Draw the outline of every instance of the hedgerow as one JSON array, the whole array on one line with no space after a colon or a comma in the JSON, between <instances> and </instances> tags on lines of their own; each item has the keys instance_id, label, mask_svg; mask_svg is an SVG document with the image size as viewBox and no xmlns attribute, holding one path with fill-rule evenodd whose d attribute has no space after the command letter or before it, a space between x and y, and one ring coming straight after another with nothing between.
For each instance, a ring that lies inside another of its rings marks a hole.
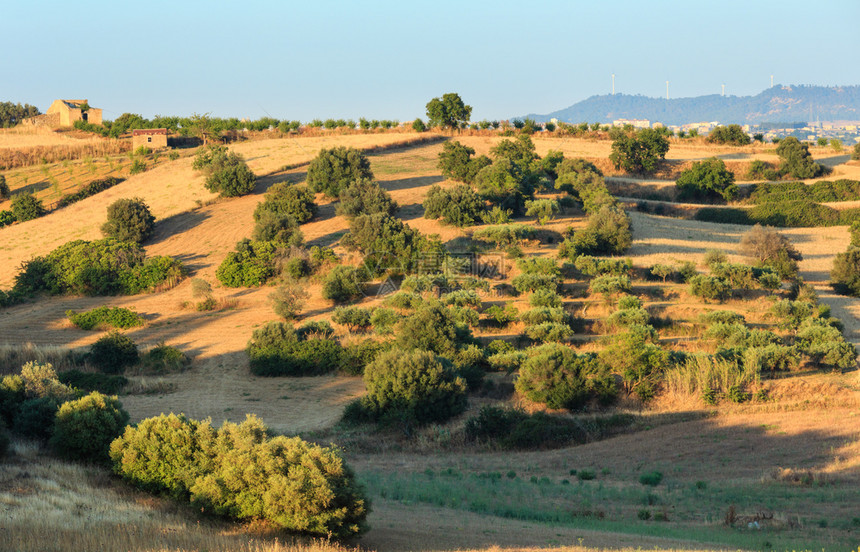
<instances>
[{"instance_id":1,"label":"hedgerow","mask_svg":"<svg viewBox=\"0 0 860 552\"><path fill-rule=\"evenodd\" d=\"M107 178L92 181L75 192L61 197L57 204L58 209L64 207L101 192L110 188L124 181L124 179L115 177L105 177Z\"/></svg>"}]
</instances>

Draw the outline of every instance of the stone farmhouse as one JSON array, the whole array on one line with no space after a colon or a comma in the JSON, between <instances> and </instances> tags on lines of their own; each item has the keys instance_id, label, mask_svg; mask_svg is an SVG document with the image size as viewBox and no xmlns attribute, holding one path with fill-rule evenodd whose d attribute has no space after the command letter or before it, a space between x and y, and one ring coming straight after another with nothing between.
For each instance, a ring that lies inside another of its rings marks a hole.
<instances>
[{"instance_id":1,"label":"stone farmhouse","mask_svg":"<svg viewBox=\"0 0 860 552\"><path fill-rule=\"evenodd\" d=\"M80 100L58 99L53 102L45 114L22 120L22 124L28 124L34 126L46 126L54 128L71 127L75 122L79 120L98 125L102 123L102 110L98 108L88 107L88 100L84 99ZM89 108L85 110L81 107L87 107Z\"/></svg>"}]
</instances>

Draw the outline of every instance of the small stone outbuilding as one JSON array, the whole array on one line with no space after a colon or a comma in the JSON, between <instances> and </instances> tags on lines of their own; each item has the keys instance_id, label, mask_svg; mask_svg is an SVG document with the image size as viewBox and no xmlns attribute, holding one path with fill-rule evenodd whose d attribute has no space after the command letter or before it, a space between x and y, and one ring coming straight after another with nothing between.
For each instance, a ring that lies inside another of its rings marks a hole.
<instances>
[{"instance_id":1,"label":"small stone outbuilding","mask_svg":"<svg viewBox=\"0 0 860 552\"><path fill-rule=\"evenodd\" d=\"M160 128L156 129L132 129L132 147L135 151L139 146L144 146L151 149L159 149L168 147L167 139L168 131L166 128Z\"/></svg>"}]
</instances>

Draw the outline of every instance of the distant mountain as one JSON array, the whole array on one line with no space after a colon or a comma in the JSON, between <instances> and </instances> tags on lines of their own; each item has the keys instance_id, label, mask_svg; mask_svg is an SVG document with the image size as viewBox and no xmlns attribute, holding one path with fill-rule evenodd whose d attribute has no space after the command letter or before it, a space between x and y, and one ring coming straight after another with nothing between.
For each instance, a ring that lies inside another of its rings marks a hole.
<instances>
[{"instance_id":1,"label":"distant mountain","mask_svg":"<svg viewBox=\"0 0 860 552\"><path fill-rule=\"evenodd\" d=\"M731 96L709 95L689 98L665 99L623 94L593 96L564 109L543 115L531 114L526 116L540 122L554 118L568 123L593 122L609 123L616 119L645 119L670 125L709 121L717 121L723 124L756 124L766 122L782 122L860 120L860 86L827 87L810 85L790 86L776 85L755 96Z\"/></svg>"}]
</instances>

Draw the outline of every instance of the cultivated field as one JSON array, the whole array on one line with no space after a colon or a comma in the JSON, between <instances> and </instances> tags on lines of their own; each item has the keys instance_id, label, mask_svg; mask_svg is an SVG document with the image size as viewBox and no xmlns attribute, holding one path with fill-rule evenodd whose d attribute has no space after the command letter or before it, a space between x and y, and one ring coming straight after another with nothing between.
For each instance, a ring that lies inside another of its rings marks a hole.
<instances>
[{"instance_id":1,"label":"cultivated field","mask_svg":"<svg viewBox=\"0 0 860 552\"><path fill-rule=\"evenodd\" d=\"M713 407L687 395L662 395L645 406L634 400L621 401L617 412L638 416L634 425L605 440L554 450L514 452L476 447L463 441L464 421L484 404L521 405L530 410L542 409L515 396L474 396L466 413L448 424L423 428L409 440L397 432L345 429L337 424L346 405L366 392L361 376L337 376L260 378L251 375L245 348L253 331L276 317L268 297L275 287L229 288L219 285L215 271L238 241L252 235L254 210L272 183L305 181L308 163L322 147L349 146L368 150L374 177L399 205L398 218L425 234L438 234L443 242L470 235L474 228L462 229L425 218L422 203L431 185L454 186L436 168L442 142L418 143L424 134L377 133L254 140L232 145L259 178L253 194L224 200L206 190L189 154L172 161L163 156L142 174L121 173L120 160L101 159L95 173L82 161L48 168L94 178L117 174L127 178L122 184L35 220L0 228L0 289L10 288L21 264L73 239L99 240L107 206L118 198L143 197L157 219L155 236L145 244L146 254L178 257L196 277L211 283L219 308L201 313L192 307L191 279L160 293L110 297L54 296L0 310L0 344L85 349L103 334L71 327L64 313L107 305L135 309L147 322L126 332L143 350L162 342L179 348L194 360L187 371L161 375L128 374L138 392L120 396L133 421L172 411L203 419L241 421L247 413L259 414L273 431L341 446L373 503L369 533L344 546L375 550L619 550L802 549L851 550L860 537L860 377L856 370L833 374L810 370L762 381L769 400ZM2 549L68 551L103 547L127 550L341 551L341 545L298 541L258 524L240 525L200 517L188 508L135 492L100 469L64 463L41 454L33 444L19 441L0 478L0 502L6 510L0 541ZM626 253L637 269L692 261L703 272L705 252L720 248L732 262L743 262L739 243L748 226L700 222L631 211L633 243ZM742 314L755 327L774 329L766 293L710 305L691 295L686 284L634 280L632 291L649 311L676 322L659 337L667 347L691 351L716 349L691 328L701 312L725 308ZM843 323L845 339L860 346L860 300L834 294L828 283L834 256L849 245L846 226L782 229L803 255L799 272ZM587 281L571 279L564 307L585 320L590 331L573 339L578 350L594 352L612 331L599 323L615 309L587 289ZM671 187L671 180L640 180L609 168L610 142L570 138L533 138L539 156L554 150L591 160L609 176L638 186ZM349 220L335 214L335 202L317 194L318 216L300 227L307 245L331 249L348 260L353 255L338 242L349 229ZM680 166L716 155L740 167L754 159L776 162L773 146L736 148L673 143L666 158ZM330 320L335 306L322 298L319 278L310 280L301 322ZM0 147L63 145L72 137L0 133ZM827 179L860 178L860 165L823 149L816 155L835 168ZM542 229L557 233L586 224L582 210L564 209ZM35 168L4 171L13 192L31 185L43 172ZM475 327L477 338L514 341L525 327L518 323L503 330ZM523 247L524 256L556 258L558 244L530 242ZM485 155L502 137L466 136L456 139ZM497 283L510 283L518 273L513 259L493 253L503 269ZM666 476L659 488L640 485L639 474L656 469ZM527 297L484 297L484 306L510 302L527 311ZM363 307L380 306L377 280L358 304ZM346 342L362 337L336 325L336 336ZM489 375L499 385L514 381L511 374ZM730 510L741 521L732 529L724 524ZM30 523L35 518L41 523L35 539ZM594 473L593 480L575 476L582 470Z\"/></svg>"}]
</instances>

